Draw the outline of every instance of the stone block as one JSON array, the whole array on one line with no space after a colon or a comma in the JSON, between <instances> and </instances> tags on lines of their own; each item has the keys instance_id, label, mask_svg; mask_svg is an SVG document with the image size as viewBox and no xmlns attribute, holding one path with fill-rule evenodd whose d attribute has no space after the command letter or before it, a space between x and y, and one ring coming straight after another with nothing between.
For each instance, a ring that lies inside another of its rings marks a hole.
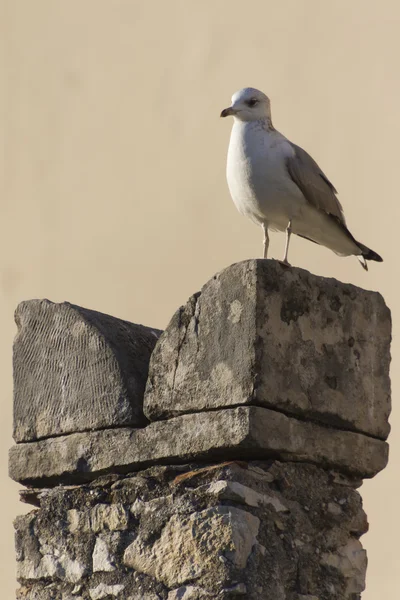
<instances>
[{"instance_id":1,"label":"stone block","mask_svg":"<svg viewBox=\"0 0 400 600\"><path fill-rule=\"evenodd\" d=\"M208 493L221 500L228 500L254 507L271 505L278 512L288 512L289 509L285 506L276 498L269 496L263 495L248 487L236 482L216 481L209 485L207 490L204 490L204 493Z\"/></svg>"},{"instance_id":2,"label":"stone block","mask_svg":"<svg viewBox=\"0 0 400 600\"><path fill-rule=\"evenodd\" d=\"M14 370L14 439L18 442L30 441L73 432L125 425L142 426L148 422L143 413L143 397L150 356L161 331L132 323L65 302L60 304L44 300L32 300L20 303L16 310L15 317L18 329L14 344L13 366Z\"/></svg>"},{"instance_id":3,"label":"stone block","mask_svg":"<svg viewBox=\"0 0 400 600\"><path fill-rule=\"evenodd\" d=\"M104 533L97 536L92 556L93 563L93 572L110 572L115 571L116 556L121 539L121 535L118 531L109 533Z\"/></svg>"},{"instance_id":4,"label":"stone block","mask_svg":"<svg viewBox=\"0 0 400 600\"><path fill-rule=\"evenodd\" d=\"M154 422L141 429L120 428L78 433L29 443L18 444L10 449L9 471L11 478L22 483L42 485L90 480L104 473L128 472L150 464L171 463L183 463L195 459L257 458L278 457L284 460L308 462L350 474L354 477L372 477L387 465L388 447L386 442L359 433L344 431L310 422L304 422L275 411L253 405L184 415L165 421ZM90 515L81 515L73 521L77 523L91 522Z\"/></svg>"},{"instance_id":5,"label":"stone block","mask_svg":"<svg viewBox=\"0 0 400 600\"><path fill-rule=\"evenodd\" d=\"M136 571L145 573L164 583L168 588L174 588L188 581L196 580L212 570L216 571L217 578L222 580L225 570L224 560L218 560L219 555L239 569L244 569L255 544L260 524L259 518L247 512L232 506L218 506L194 512L188 516L173 516L164 527L160 538L151 546L139 537L126 549L124 556L124 564Z\"/></svg>"},{"instance_id":6,"label":"stone block","mask_svg":"<svg viewBox=\"0 0 400 600\"><path fill-rule=\"evenodd\" d=\"M89 595L92 600L101 600L105 599L106 600L111 597L115 598L125 589L125 585L121 584L112 585L108 585L104 583L101 583L94 588L89 589Z\"/></svg>"},{"instance_id":7,"label":"stone block","mask_svg":"<svg viewBox=\"0 0 400 600\"><path fill-rule=\"evenodd\" d=\"M103 531L121 531L127 529L128 525L128 516L123 506L119 504L108 505L99 503L92 510L83 510L79 511L74 509L68 512L69 532L74 533L77 531L88 532L93 531L97 533Z\"/></svg>"},{"instance_id":8,"label":"stone block","mask_svg":"<svg viewBox=\"0 0 400 600\"><path fill-rule=\"evenodd\" d=\"M391 328L390 312L379 293L368 291L331 279L316 276L297 268L286 268L274 260L248 260L231 266L214 277L176 313L158 342L151 358L143 411L151 421L168 418L181 414L239 405L256 404L338 428L360 432L385 440L389 432L390 394L389 372Z\"/></svg>"}]
</instances>

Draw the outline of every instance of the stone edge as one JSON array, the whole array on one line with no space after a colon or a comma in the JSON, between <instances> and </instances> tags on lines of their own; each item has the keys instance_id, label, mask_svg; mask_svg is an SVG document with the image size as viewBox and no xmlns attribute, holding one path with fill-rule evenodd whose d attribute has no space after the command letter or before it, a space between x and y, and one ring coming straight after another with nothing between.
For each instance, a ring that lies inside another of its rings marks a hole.
<instances>
[{"instance_id":1,"label":"stone edge","mask_svg":"<svg viewBox=\"0 0 400 600\"><path fill-rule=\"evenodd\" d=\"M336 430L312 423L304 422L261 407L240 407L231 409L188 414L167 421L155 422L143 429L118 428L71 434L34 442L17 444L9 450L9 475L14 480L27 485L47 486L90 481L107 472L122 473L138 470L153 464L186 463L193 460L228 459L263 459L271 457L288 461L307 462L360 477L371 478L386 466L388 457L388 443L357 433Z\"/></svg>"}]
</instances>

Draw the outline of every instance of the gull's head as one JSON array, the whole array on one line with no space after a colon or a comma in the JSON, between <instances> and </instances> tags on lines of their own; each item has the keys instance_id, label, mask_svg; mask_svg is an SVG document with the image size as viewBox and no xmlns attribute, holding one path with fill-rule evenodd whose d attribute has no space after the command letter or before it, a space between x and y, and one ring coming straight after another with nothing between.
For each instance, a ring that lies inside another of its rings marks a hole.
<instances>
[{"instance_id":1,"label":"gull's head","mask_svg":"<svg viewBox=\"0 0 400 600\"><path fill-rule=\"evenodd\" d=\"M271 120L270 100L264 93L254 88L244 88L232 95L232 101L231 106L225 109L221 113L220 117L234 116L234 118L243 121Z\"/></svg>"}]
</instances>

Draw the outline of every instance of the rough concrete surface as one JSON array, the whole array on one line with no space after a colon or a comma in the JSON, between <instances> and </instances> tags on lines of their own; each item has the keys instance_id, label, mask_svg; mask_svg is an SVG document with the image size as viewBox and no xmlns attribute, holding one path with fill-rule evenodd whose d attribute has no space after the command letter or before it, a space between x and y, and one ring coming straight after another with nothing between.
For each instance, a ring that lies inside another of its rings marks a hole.
<instances>
[{"instance_id":1,"label":"rough concrete surface","mask_svg":"<svg viewBox=\"0 0 400 600\"><path fill-rule=\"evenodd\" d=\"M31 491L40 508L15 520L20 600L187 600L247 598L251 600L358 600L365 584L366 557L358 538L369 528L360 497L345 476L339 484L335 473L313 465L268 461L153 467L135 474L103 477L89 484Z\"/></svg>"},{"instance_id":2,"label":"rough concrete surface","mask_svg":"<svg viewBox=\"0 0 400 600\"><path fill-rule=\"evenodd\" d=\"M279 412L260 407L244 406L235 408L184 415L165 421L155 422L142 429L118 428L99 431L78 433L13 446L10 451L9 472L14 480L27 484L37 483L44 484L66 483L89 480L104 472L124 472L151 464L170 462L181 463L196 459L220 458L261 458L273 456L283 459L314 463L361 477L372 477L387 465L388 447L386 442L358 433L343 431L289 417Z\"/></svg>"},{"instance_id":3,"label":"rough concrete surface","mask_svg":"<svg viewBox=\"0 0 400 600\"><path fill-rule=\"evenodd\" d=\"M151 353L161 331L128 322L65 302L60 304L43 299L21 302L14 313L18 329L14 344L13 366L14 370L14 438L16 442L30 441L60 434L121 425L144 426L147 421L143 414L143 396Z\"/></svg>"},{"instance_id":4,"label":"rough concrete surface","mask_svg":"<svg viewBox=\"0 0 400 600\"><path fill-rule=\"evenodd\" d=\"M262 405L335 427L362 432L384 440L389 433L390 393L389 371L391 327L390 311L379 293L367 291L335 280L316 276L296 267L288 269L273 260L248 260L231 266L215 276L175 314L156 346L151 358L144 405L145 413L150 420L165 419L178 414L245 404Z\"/></svg>"}]
</instances>

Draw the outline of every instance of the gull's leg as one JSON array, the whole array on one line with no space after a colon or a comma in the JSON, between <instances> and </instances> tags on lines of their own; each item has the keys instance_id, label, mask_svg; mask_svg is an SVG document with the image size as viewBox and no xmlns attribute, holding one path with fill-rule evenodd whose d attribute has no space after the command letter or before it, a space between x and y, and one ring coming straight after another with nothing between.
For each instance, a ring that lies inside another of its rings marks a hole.
<instances>
[{"instance_id":1,"label":"gull's leg","mask_svg":"<svg viewBox=\"0 0 400 600\"><path fill-rule=\"evenodd\" d=\"M290 266L289 262L288 261L288 253L290 238L292 231L292 220L290 220L286 229L286 238L285 251L283 261L282 261L284 265Z\"/></svg>"},{"instance_id":2,"label":"gull's leg","mask_svg":"<svg viewBox=\"0 0 400 600\"><path fill-rule=\"evenodd\" d=\"M266 224L268 223L263 223L262 226L264 234L263 244L264 252L263 258L266 259L267 257L269 245L268 225Z\"/></svg>"}]
</instances>

